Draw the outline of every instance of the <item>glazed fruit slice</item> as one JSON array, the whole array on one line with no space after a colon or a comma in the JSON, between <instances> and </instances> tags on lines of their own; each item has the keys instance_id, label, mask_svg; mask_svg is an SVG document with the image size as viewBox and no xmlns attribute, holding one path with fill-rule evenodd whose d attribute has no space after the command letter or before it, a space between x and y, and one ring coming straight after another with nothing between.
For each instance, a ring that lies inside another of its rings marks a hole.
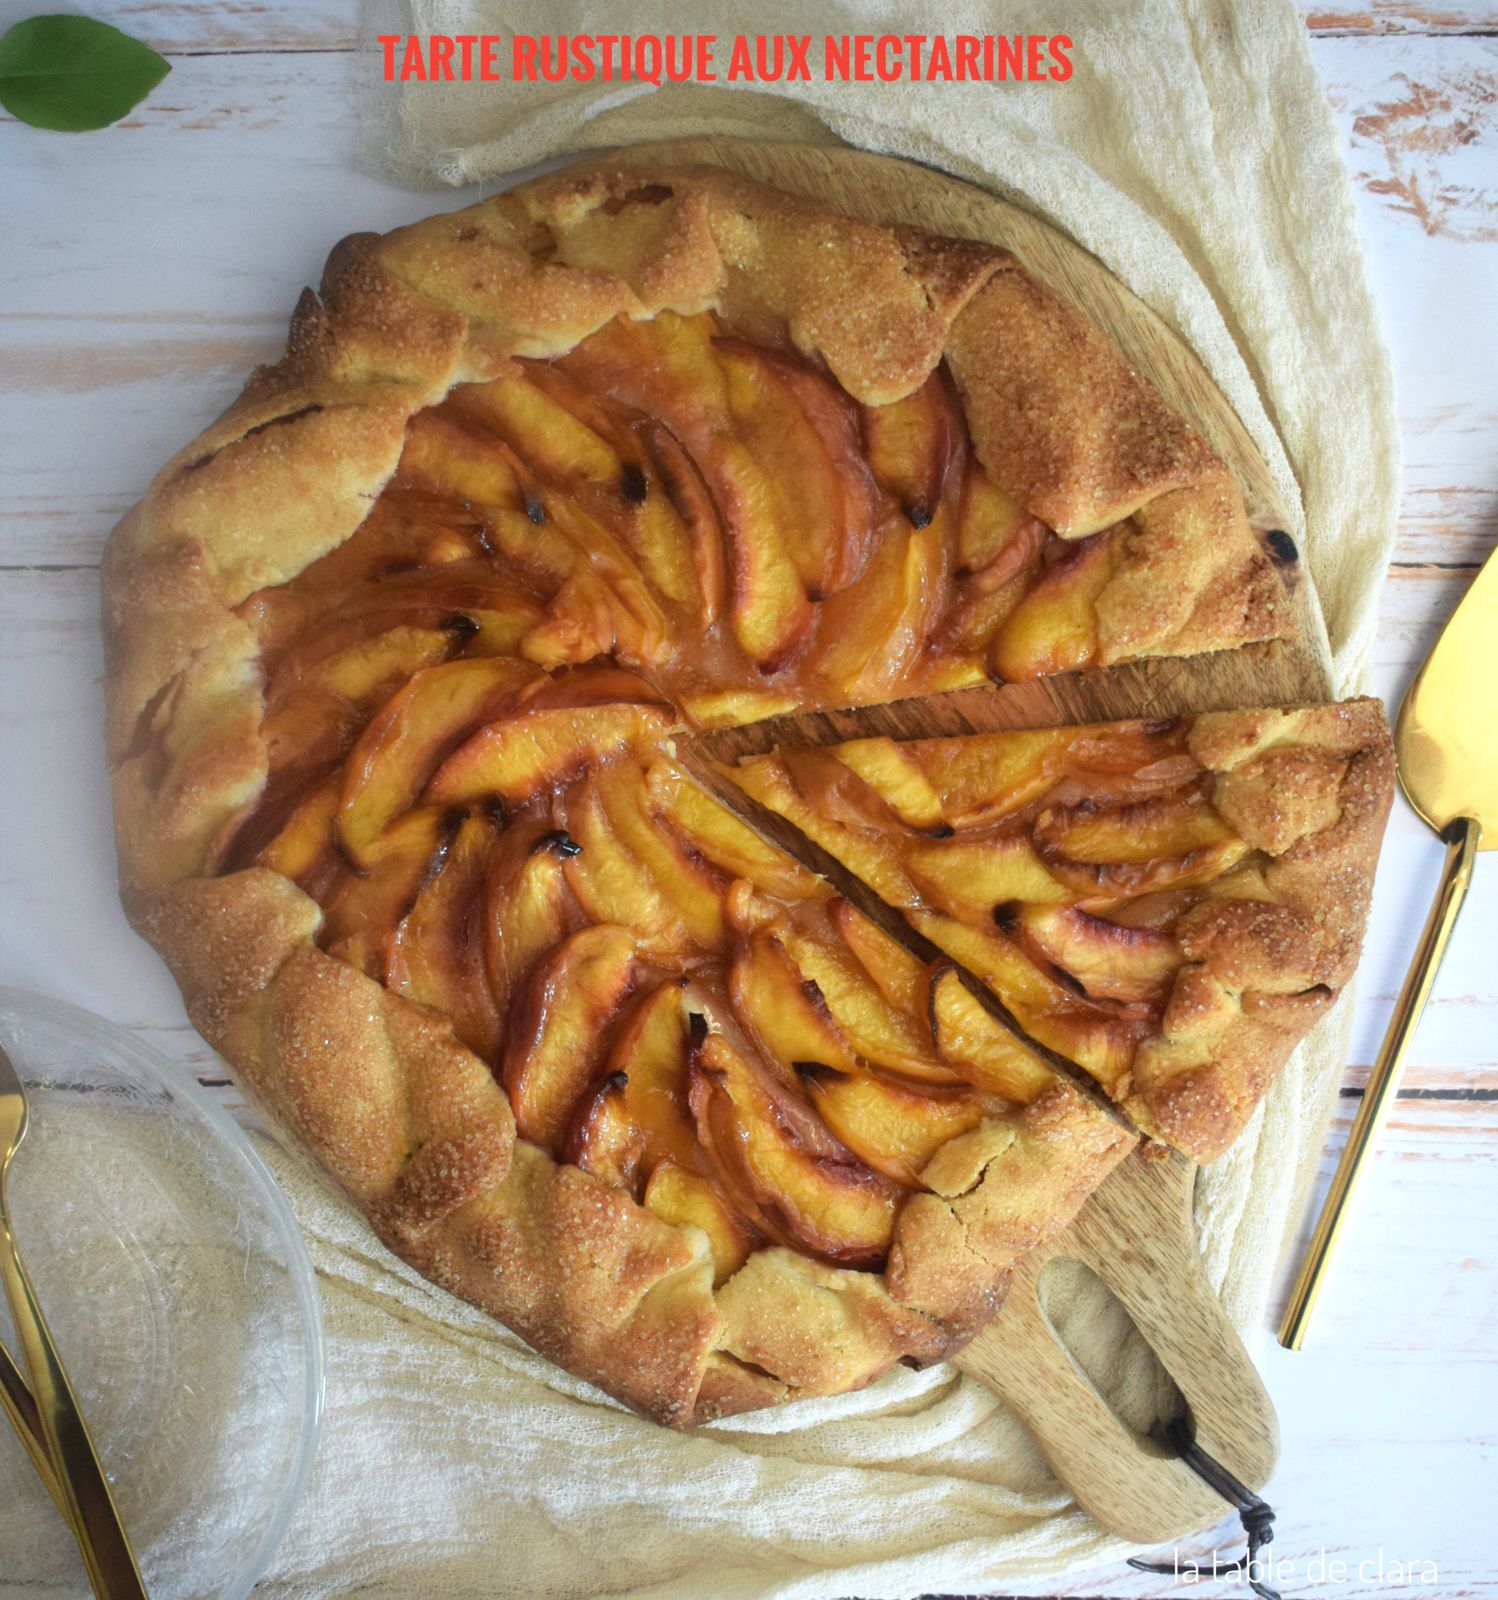
<instances>
[{"instance_id":1,"label":"glazed fruit slice","mask_svg":"<svg viewBox=\"0 0 1498 1600\"><path fill-rule=\"evenodd\" d=\"M556 1146L582 1094L598 1077L606 1060L607 1034L640 977L635 942L628 929L602 924L588 927L569 937L535 968L513 1004L501 1071L515 1110L517 1127L523 1136L547 1146Z\"/></svg>"},{"instance_id":2,"label":"glazed fruit slice","mask_svg":"<svg viewBox=\"0 0 1498 1600\"><path fill-rule=\"evenodd\" d=\"M581 707L521 707L490 720L443 761L425 785L425 797L437 804L466 804L490 798L516 805L567 780L583 767L665 731L672 720L668 711L658 706L626 701Z\"/></svg>"},{"instance_id":3,"label":"glazed fruit slice","mask_svg":"<svg viewBox=\"0 0 1498 1600\"><path fill-rule=\"evenodd\" d=\"M412 807L443 760L476 729L512 711L522 690L543 681L538 669L506 657L458 661L419 672L409 680L366 727L346 763L337 823L340 843L358 865L368 866L377 841L389 823Z\"/></svg>"},{"instance_id":4,"label":"glazed fruit slice","mask_svg":"<svg viewBox=\"0 0 1498 1600\"><path fill-rule=\"evenodd\" d=\"M983 1102L965 1090L921 1089L874 1071L843 1071L814 1062L801 1063L798 1072L824 1122L837 1137L872 1168L908 1188L919 1187L921 1171L947 1141L980 1125L986 1113Z\"/></svg>"},{"instance_id":5,"label":"glazed fruit slice","mask_svg":"<svg viewBox=\"0 0 1498 1600\"><path fill-rule=\"evenodd\" d=\"M696 1048L690 1068L689 1094L700 1139L718 1174L739 1206L773 1238L831 1260L854 1265L875 1265L885 1257L893 1232L900 1189L859 1161L810 1108L714 1030Z\"/></svg>"},{"instance_id":6,"label":"glazed fruit slice","mask_svg":"<svg viewBox=\"0 0 1498 1600\"><path fill-rule=\"evenodd\" d=\"M849 1041L835 1022L816 981L804 978L780 939L767 930L759 930L741 942L729 969L729 990L737 1010L758 1044L788 1079L810 1063L846 1073L854 1071L855 1061Z\"/></svg>"},{"instance_id":7,"label":"glazed fruit slice","mask_svg":"<svg viewBox=\"0 0 1498 1600\"><path fill-rule=\"evenodd\" d=\"M489 860L482 919L482 948L486 974L499 1011L507 1017L511 1001L537 962L567 936L590 920L573 893L565 868L580 848L564 829L552 827L547 816L534 816L510 825L498 838Z\"/></svg>"},{"instance_id":8,"label":"glazed fruit slice","mask_svg":"<svg viewBox=\"0 0 1498 1600\"><path fill-rule=\"evenodd\" d=\"M385 981L391 988L449 1018L459 1039L480 1056L491 1059L499 1049L505 1027L485 970L481 928L489 861L495 842L496 825L488 816L472 815L459 822L442 857L395 930Z\"/></svg>"},{"instance_id":9,"label":"glazed fruit slice","mask_svg":"<svg viewBox=\"0 0 1498 1600\"><path fill-rule=\"evenodd\" d=\"M711 1180L691 1169L666 1158L652 1172L643 1197L643 1204L666 1222L700 1228L707 1234L715 1265L714 1286L721 1286L749 1259L761 1237L731 1206Z\"/></svg>"},{"instance_id":10,"label":"glazed fruit slice","mask_svg":"<svg viewBox=\"0 0 1498 1600\"><path fill-rule=\"evenodd\" d=\"M428 881L440 872L463 816L431 807L423 807L405 812L369 846L364 863L356 868L345 866L334 874L320 896L325 916L319 938L325 948L382 981L387 977L397 928Z\"/></svg>"},{"instance_id":11,"label":"glazed fruit slice","mask_svg":"<svg viewBox=\"0 0 1498 1600\"><path fill-rule=\"evenodd\" d=\"M1204 1160L1220 1151L1250 1114L1279 1064L1351 970L1364 906L1337 887L1352 828L1375 847L1388 799L1388 735L1375 705L1355 702L1342 706L910 741L866 740L751 759L730 773L751 798L793 822L979 980L1029 1036L1086 1070L1146 1128ZM993 1047L972 1042L976 1002L949 968L931 986L932 1028L946 1060L964 1063L975 1084L1003 1093L1011 1067Z\"/></svg>"}]
</instances>

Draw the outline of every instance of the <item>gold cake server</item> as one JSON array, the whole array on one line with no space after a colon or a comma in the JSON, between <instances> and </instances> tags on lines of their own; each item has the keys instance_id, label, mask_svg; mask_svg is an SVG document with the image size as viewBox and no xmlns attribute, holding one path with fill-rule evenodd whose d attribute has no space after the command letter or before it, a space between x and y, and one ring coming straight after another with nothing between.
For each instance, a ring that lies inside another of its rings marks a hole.
<instances>
[{"instance_id":1,"label":"gold cake server","mask_svg":"<svg viewBox=\"0 0 1498 1600\"><path fill-rule=\"evenodd\" d=\"M1478 850L1498 848L1498 718L1494 714L1493 688L1498 682L1498 552L1486 561L1403 700L1394 731L1399 783L1414 810L1447 844L1441 881L1280 1326L1279 1341L1290 1350L1300 1348L1356 1185L1395 1094L1406 1055L1463 904Z\"/></svg>"}]
</instances>

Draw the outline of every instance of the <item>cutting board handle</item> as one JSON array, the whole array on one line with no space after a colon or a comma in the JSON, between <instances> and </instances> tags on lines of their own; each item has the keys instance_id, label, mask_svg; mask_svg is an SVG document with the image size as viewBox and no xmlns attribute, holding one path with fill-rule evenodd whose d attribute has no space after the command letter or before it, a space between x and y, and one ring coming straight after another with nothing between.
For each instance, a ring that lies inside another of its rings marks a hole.
<instances>
[{"instance_id":1,"label":"cutting board handle","mask_svg":"<svg viewBox=\"0 0 1498 1600\"><path fill-rule=\"evenodd\" d=\"M1059 1340L1039 1304L1038 1285L1045 1263L1073 1259L1095 1272L1126 1310L1186 1399L1197 1443L1249 1488L1262 1488L1273 1471L1278 1451L1278 1425L1268 1394L1202 1270L1190 1208L1195 1169L1184 1157L1131 1156L1100 1188L1061 1239L1018 1273L999 1315L955 1363L998 1393L1026 1426L1062 1482L1103 1527L1136 1543L1153 1544L1183 1536L1220 1520L1230 1508L1162 1442L1133 1432L1116 1416Z\"/></svg>"}]
</instances>

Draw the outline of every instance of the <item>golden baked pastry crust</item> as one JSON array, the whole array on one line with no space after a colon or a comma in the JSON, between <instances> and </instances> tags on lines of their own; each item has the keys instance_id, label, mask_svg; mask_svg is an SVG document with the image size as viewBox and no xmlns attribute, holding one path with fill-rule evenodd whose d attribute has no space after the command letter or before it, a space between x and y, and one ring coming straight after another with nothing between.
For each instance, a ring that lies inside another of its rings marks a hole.
<instances>
[{"instance_id":1,"label":"golden baked pastry crust","mask_svg":"<svg viewBox=\"0 0 1498 1600\"><path fill-rule=\"evenodd\" d=\"M229 411L169 462L111 538L103 568L109 748L124 904L176 973L194 1021L260 1103L289 1127L370 1218L386 1243L427 1275L496 1315L547 1355L658 1420L678 1424L871 1381L896 1360L931 1361L953 1352L989 1315L1017 1258L1065 1224L1134 1138L1065 1081L948 1141L902 1208L884 1272L857 1270L772 1244L717 1287L711 1242L517 1136L510 1096L443 1019L318 946L324 909L286 875L230 860L243 821L264 801L276 760L266 728L266 638L253 606L350 542L400 465L411 425L458 387L506 379L523 362L566 356L599 330L711 313L739 339L787 348L867 408L890 407L931 384L945 354L977 466L1023 515L1088 553L1089 638L1055 659L1045 654L1046 600L990 662L1007 676L1241 643L1290 633L1287 602L1224 468L1095 331L1032 281L1006 251L847 219L716 169L663 170L611 160L555 174L463 211L336 247L319 293L302 296L282 361L255 374ZM1066 584L1031 563L1030 580L1052 597ZM871 678L866 700L898 686Z\"/></svg>"}]
</instances>

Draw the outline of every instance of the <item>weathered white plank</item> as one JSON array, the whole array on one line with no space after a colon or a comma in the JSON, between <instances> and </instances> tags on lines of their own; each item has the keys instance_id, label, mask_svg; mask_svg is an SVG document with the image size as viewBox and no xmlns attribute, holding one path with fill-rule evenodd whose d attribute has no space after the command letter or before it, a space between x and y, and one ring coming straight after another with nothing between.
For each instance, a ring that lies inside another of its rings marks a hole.
<instances>
[{"instance_id":1,"label":"weathered white plank","mask_svg":"<svg viewBox=\"0 0 1498 1600\"><path fill-rule=\"evenodd\" d=\"M1498 418L1489 366L1476 352L1492 343L1498 287L1498 41L1489 37L1324 37L1313 40L1313 58L1322 76L1352 175L1371 277L1392 349L1404 460L1399 556L1407 560L1452 563L1479 560L1498 535L1498 453L1492 449Z\"/></svg>"},{"instance_id":2,"label":"weathered white plank","mask_svg":"<svg viewBox=\"0 0 1498 1600\"><path fill-rule=\"evenodd\" d=\"M1296 0L1312 36L1342 34L1358 36L1393 36L1407 34L1479 34L1498 30L1498 5L1492 0L1467 0L1463 3L1425 4L1418 0Z\"/></svg>"},{"instance_id":3,"label":"weathered white plank","mask_svg":"<svg viewBox=\"0 0 1498 1600\"><path fill-rule=\"evenodd\" d=\"M1410 678L1431 649L1450 615L1465 593L1476 570L1396 562L1388 571L1381 593L1378 632L1374 642L1373 667L1380 690L1387 698L1401 695Z\"/></svg>"},{"instance_id":4,"label":"weathered white plank","mask_svg":"<svg viewBox=\"0 0 1498 1600\"><path fill-rule=\"evenodd\" d=\"M349 57L310 54L194 57L180 62L160 89L127 122L96 134L61 137L12 124L1 125L0 212L6 219L6 249L0 259L0 432L8 443L0 468L0 562L94 561L108 528L146 486L153 471L231 400L252 365L279 353L291 307L304 284L316 283L330 246L348 232L395 227L465 197L407 193L356 170Z\"/></svg>"},{"instance_id":5,"label":"weathered white plank","mask_svg":"<svg viewBox=\"0 0 1498 1600\"><path fill-rule=\"evenodd\" d=\"M1438 1088L1458 1082L1469 1088L1498 1088L1498 976L1490 955L1498 936L1498 855L1480 855L1470 902L1411 1051L1406 1080L1414 1088ZM1378 872L1363 961L1359 971L1351 1060L1365 1070L1350 1072L1348 1083L1361 1083L1377 1051L1438 879L1444 848L1397 793ZM1471 574L1433 567L1394 567L1383 589L1371 688L1394 712L1411 678L1436 641L1442 625L1466 589Z\"/></svg>"},{"instance_id":6,"label":"weathered white plank","mask_svg":"<svg viewBox=\"0 0 1498 1600\"><path fill-rule=\"evenodd\" d=\"M358 36L359 0L298 0L294 5L271 0L217 0L209 5L197 0L89 0L88 14L109 22L170 56L207 52L336 51L354 49ZM29 0L0 0L0 32L19 18L38 10Z\"/></svg>"}]
</instances>

